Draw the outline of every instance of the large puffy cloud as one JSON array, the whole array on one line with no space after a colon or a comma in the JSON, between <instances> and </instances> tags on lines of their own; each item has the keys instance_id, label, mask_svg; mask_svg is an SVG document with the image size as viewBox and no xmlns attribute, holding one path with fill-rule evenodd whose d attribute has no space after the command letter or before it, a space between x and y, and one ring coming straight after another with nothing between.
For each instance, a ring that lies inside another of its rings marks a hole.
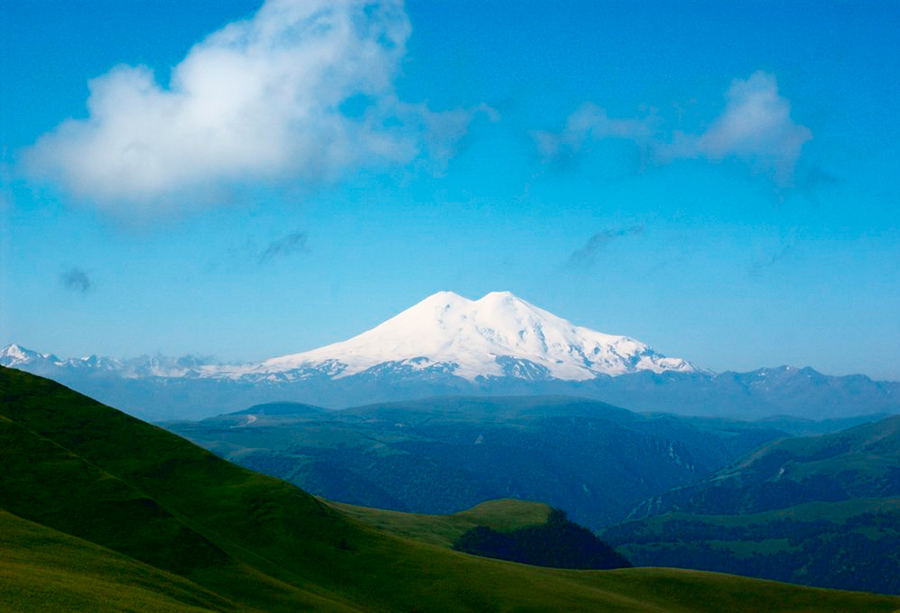
<instances>
[{"instance_id":1,"label":"large puffy cloud","mask_svg":"<svg viewBox=\"0 0 900 613\"><path fill-rule=\"evenodd\" d=\"M538 151L547 159L555 159L566 152L575 153L593 141L610 138L631 140L647 153L645 160L665 163L680 159L701 158L713 161L735 158L746 161L754 171L769 173L778 185L792 185L794 169L804 144L813 137L811 131L804 126L796 124L790 116L791 108L789 101L779 95L775 76L758 70L746 80L735 79L725 94L726 104L721 114L710 122L705 130L695 135L673 130L674 137L669 141L664 138L662 119L654 114L636 118L609 118L605 110L591 103L584 103L569 117L561 133L532 132Z\"/></svg>"},{"instance_id":2,"label":"large puffy cloud","mask_svg":"<svg viewBox=\"0 0 900 613\"><path fill-rule=\"evenodd\" d=\"M88 119L63 121L54 131L40 138L24 157L31 173L57 182L72 195L103 207L144 211L219 197L223 188L250 182L290 183L333 180L356 168L405 164L424 156L438 157L452 153L452 141L465 132L472 111L457 111L446 119L422 105L399 102L393 85L411 28L400 2L388 0L374 4L353 0L268 0L252 18L230 24L198 43L172 71L168 87L161 86L147 67L119 66L89 82ZM433 124L442 128L437 134L428 131Z\"/></svg>"}]
</instances>

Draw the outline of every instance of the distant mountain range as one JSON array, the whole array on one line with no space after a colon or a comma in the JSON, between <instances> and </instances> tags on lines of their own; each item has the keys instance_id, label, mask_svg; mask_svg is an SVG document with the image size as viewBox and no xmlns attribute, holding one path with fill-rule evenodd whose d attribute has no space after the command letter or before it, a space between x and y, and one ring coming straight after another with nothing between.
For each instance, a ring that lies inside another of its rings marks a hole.
<instances>
[{"instance_id":1,"label":"distant mountain range","mask_svg":"<svg viewBox=\"0 0 900 613\"><path fill-rule=\"evenodd\" d=\"M0 364L55 379L79 391L147 419L197 418L224 413L266 401L299 401L333 408L446 395L519 395L552 394L592 398L636 410L750 419L778 415L821 418L900 412L900 382L878 382L861 375L830 377L808 368L766 368L747 373L715 373L698 368L685 359L666 357L633 338L606 334L575 325L506 292L493 292L474 302L450 292L439 292L370 330L348 340L314 350L242 365L220 365L193 357L173 359L156 356L123 360L95 356L65 359L11 345L0 351Z\"/></svg>"}]
</instances>

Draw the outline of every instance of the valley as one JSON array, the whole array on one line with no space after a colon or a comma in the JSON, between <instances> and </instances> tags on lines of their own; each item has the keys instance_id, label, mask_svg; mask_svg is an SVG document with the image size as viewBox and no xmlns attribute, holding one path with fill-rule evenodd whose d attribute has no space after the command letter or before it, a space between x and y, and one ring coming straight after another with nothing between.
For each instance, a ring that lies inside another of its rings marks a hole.
<instances>
[{"instance_id":1,"label":"valley","mask_svg":"<svg viewBox=\"0 0 900 613\"><path fill-rule=\"evenodd\" d=\"M645 416L599 402L576 398L535 396L486 398L441 398L412 402L377 404L337 411L291 403L266 404L198 422L170 422L163 425L233 462L286 480L328 499L366 506L422 513L456 513L486 500L509 497L541 501L565 510L575 521L596 529L625 518L634 506L654 494L701 479L759 445L787 435L764 424L679 419L673 415Z\"/></svg>"}]
</instances>

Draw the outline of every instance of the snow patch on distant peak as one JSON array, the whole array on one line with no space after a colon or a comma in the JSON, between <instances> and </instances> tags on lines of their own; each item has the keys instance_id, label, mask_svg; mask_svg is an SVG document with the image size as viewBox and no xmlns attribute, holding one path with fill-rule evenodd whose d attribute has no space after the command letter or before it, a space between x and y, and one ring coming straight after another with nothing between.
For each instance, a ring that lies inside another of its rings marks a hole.
<instances>
[{"instance_id":1,"label":"snow patch on distant peak","mask_svg":"<svg viewBox=\"0 0 900 613\"><path fill-rule=\"evenodd\" d=\"M9 358L19 360L28 359L28 353L34 353L32 352L27 352L20 346L16 344L12 344L0 351L0 357Z\"/></svg>"},{"instance_id":2,"label":"snow patch on distant peak","mask_svg":"<svg viewBox=\"0 0 900 613\"><path fill-rule=\"evenodd\" d=\"M50 354L41 354L23 347L17 344L11 344L0 350L0 365L8 366L25 365L39 361L56 360L59 359Z\"/></svg>"}]
</instances>

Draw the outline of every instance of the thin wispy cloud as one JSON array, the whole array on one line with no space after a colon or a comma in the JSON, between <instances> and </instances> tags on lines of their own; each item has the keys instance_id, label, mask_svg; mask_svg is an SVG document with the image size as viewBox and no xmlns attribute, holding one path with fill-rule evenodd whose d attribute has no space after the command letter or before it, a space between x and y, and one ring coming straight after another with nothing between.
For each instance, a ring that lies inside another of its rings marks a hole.
<instances>
[{"instance_id":1,"label":"thin wispy cloud","mask_svg":"<svg viewBox=\"0 0 900 613\"><path fill-rule=\"evenodd\" d=\"M600 253L612 242L625 237L642 235L645 231L645 226L642 224L626 228L614 229L606 229L592 235L583 246L573 252L569 258L568 263L569 267L582 267L591 265L595 263Z\"/></svg>"},{"instance_id":2,"label":"thin wispy cloud","mask_svg":"<svg viewBox=\"0 0 900 613\"><path fill-rule=\"evenodd\" d=\"M270 242L258 255L256 258L257 263L261 265L265 264L279 258L298 253L308 253L309 249L307 245L307 234L304 232L293 232Z\"/></svg>"},{"instance_id":3,"label":"thin wispy cloud","mask_svg":"<svg viewBox=\"0 0 900 613\"><path fill-rule=\"evenodd\" d=\"M85 271L77 267L73 267L60 275L59 280L62 287L66 290L81 294L85 294L92 290L93 285L89 277Z\"/></svg>"},{"instance_id":4,"label":"thin wispy cloud","mask_svg":"<svg viewBox=\"0 0 900 613\"><path fill-rule=\"evenodd\" d=\"M755 261L749 266L748 271L749 276L753 278L759 278L767 271L783 260L791 255L794 249L793 245L786 245L770 256Z\"/></svg>"},{"instance_id":5,"label":"thin wispy cloud","mask_svg":"<svg viewBox=\"0 0 900 613\"><path fill-rule=\"evenodd\" d=\"M30 175L57 183L72 196L114 212L154 214L160 208L187 207L217 199L230 186L252 183L292 185L336 180L363 167L393 167L417 160L434 160L438 164L453 152L453 143L464 134L473 115L486 109L477 107L444 113L431 112L426 105L401 102L394 85L412 28L399 0L370 3L359 0L268 0L252 18L231 23L196 44L172 71L168 85L161 85L148 67L120 65L89 82L88 119L67 119L25 152L25 164Z\"/></svg>"},{"instance_id":6,"label":"thin wispy cloud","mask_svg":"<svg viewBox=\"0 0 900 613\"><path fill-rule=\"evenodd\" d=\"M563 131L559 133L543 131L531 131L540 155L549 159L555 158L568 152L576 153L591 142L609 138L631 140L640 145L648 144L655 138L660 119L653 115L637 118L616 119L608 117L607 110L589 101L580 105L573 114L568 117Z\"/></svg>"},{"instance_id":7,"label":"thin wispy cloud","mask_svg":"<svg viewBox=\"0 0 900 613\"><path fill-rule=\"evenodd\" d=\"M778 186L793 186L794 173L803 145L813 137L808 127L795 123L790 114L791 106L788 100L779 95L775 76L758 70L746 80L735 79L725 94L726 104L721 114L710 121L706 129L694 135L673 129L671 139L664 138L663 120L653 113L634 118L609 118L605 110L591 103L582 104L568 119L563 130L558 133L536 131L531 133L538 151L548 161L563 155L575 153L596 141L612 138L634 141L646 154L645 162L663 164L682 159L704 159L715 162L727 159L738 159L747 163L753 172L768 174Z\"/></svg>"},{"instance_id":8,"label":"thin wispy cloud","mask_svg":"<svg viewBox=\"0 0 900 613\"><path fill-rule=\"evenodd\" d=\"M271 236L264 239L254 236L249 237L241 244L228 248L224 256L211 261L206 268L208 272L219 270L231 273L245 273L254 270L254 268L271 265L280 260L310 253L308 242L308 233L300 230L295 230L282 235Z\"/></svg>"}]
</instances>

